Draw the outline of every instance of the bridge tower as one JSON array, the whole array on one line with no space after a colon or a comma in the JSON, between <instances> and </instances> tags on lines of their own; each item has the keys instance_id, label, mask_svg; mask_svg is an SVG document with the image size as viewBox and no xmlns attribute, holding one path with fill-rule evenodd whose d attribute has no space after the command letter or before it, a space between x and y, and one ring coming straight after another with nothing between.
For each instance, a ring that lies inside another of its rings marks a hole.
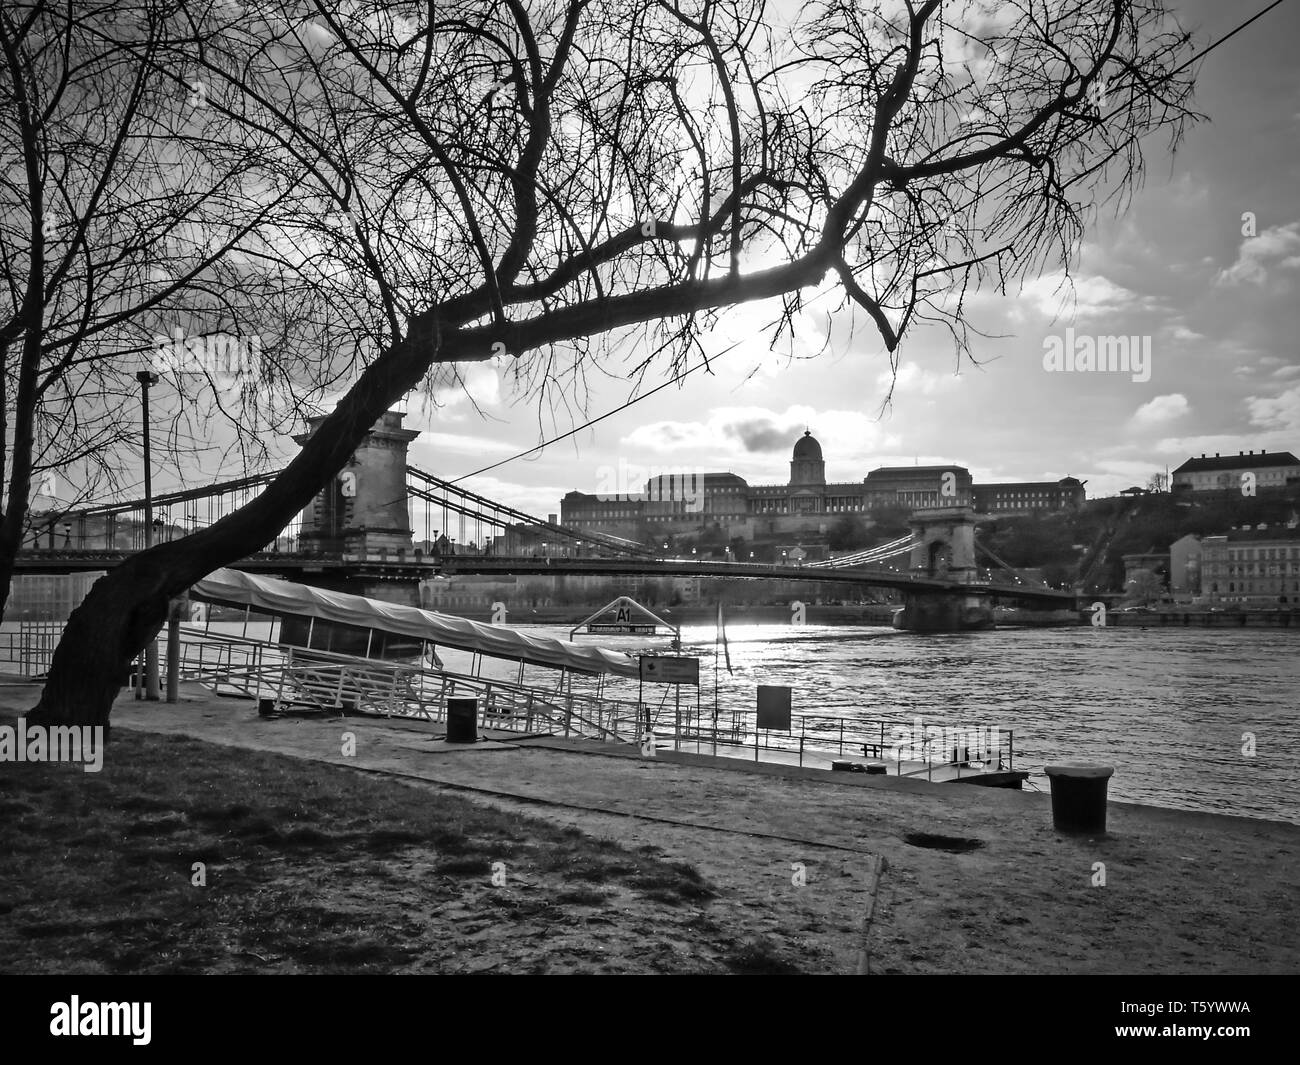
<instances>
[{"instance_id":1,"label":"bridge tower","mask_svg":"<svg viewBox=\"0 0 1300 1065\"><path fill-rule=\"evenodd\" d=\"M402 427L403 414L387 411L373 426L334 481L314 498L303 513L300 537L301 550L339 558L347 565L341 570L323 567L318 573L305 570L299 580L316 586L410 606L420 606L419 576L392 572L386 564L412 560L414 544L407 497L407 458L409 445L420 433ZM331 649L346 653L365 654L365 641L355 632L340 631L329 636ZM285 620L282 640L302 645L307 634L304 619ZM301 446L325 420L320 416L309 418L307 431L293 438Z\"/></svg>"},{"instance_id":2,"label":"bridge tower","mask_svg":"<svg viewBox=\"0 0 1300 1065\"><path fill-rule=\"evenodd\" d=\"M975 555L975 523L973 506L960 505L916 510L909 521L912 532L910 571L917 576L965 584L978 582L978 570ZM918 591L904 593L904 607L894 617L895 628L924 632L946 632L993 628L994 618L990 597L982 592Z\"/></svg>"},{"instance_id":3,"label":"bridge tower","mask_svg":"<svg viewBox=\"0 0 1300 1065\"><path fill-rule=\"evenodd\" d=\"M329 486L317 495L304 511L300 539L301 549L361 559L384 553L410 552L414 545L407 501L406 470L409 443L420 435L417 431L402 428L402 413L386 412L357 447L350 461ZM317 430L325 416L309 417L307 432L294 437L295 443L304 444Z\"/></svg>"}]
</instances>

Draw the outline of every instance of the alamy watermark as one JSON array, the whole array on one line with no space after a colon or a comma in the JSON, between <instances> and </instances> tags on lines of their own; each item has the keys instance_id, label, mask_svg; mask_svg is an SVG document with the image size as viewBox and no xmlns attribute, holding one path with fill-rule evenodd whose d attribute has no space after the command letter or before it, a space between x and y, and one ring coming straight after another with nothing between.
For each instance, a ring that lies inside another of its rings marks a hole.
<instances>
[{"instance_id":1,"label":"alamy watermark","mask_svg":"<svg viewBox=\"0 0 1300 1065\"><path fill-rule=\"evenodd\" d=\"M899 759L927 761L936 757L946 758L957 751L957 761L973 760L987 762L999 761L1003 746L1002 733L997 727L953 726L924 725L921 717L915 717L911 725L894 725L890 731L890 745L896 752Z\"/></svg>"},{"instance_id":2,"label":"alamy watermark","mask_svg":"<svg viewBox=\"0 0 1300 1065\"><path fill-rule=\"evenodd\" d=\"M596 498L604 502L621 501L681 502L688 513L702 511L704 502L704 472L698 467L669 467L654 475L650 474L649 468L630 463L620 457L616 466L604 465L598 467Z\"/></svg>"},{"instance_id":3,"label":"alamy watermark","mask_svg":"<svg viewBox=\"0 0 1300 1065\"><path fill-rule=\"evenodd\" d=\"M85 772L98 772L102 769L104 750L104 726L52 726L28 725L25 718L19 718L17 726L7 725L0 726L0 762L60 762L81 763Z\"/></svg>"},{"instance_id":4,"label":"alamy watermark","mask_svg":"<svg viewBox=\"0 0 1300 1065\"><path fill-rule=\"evenodd\" d=\"M55 1001L50 1008L51 1018L49 1028L51 1036L94 1036L131 1037L134 1045L148 1045L151 1040L151 1002L113 1002L81 1001L78 995L71 995L69 1001Z\"/></svg>"},{"instance_id":5,"label":"alamy watermark","mask_svg":"<svg viewBox=\"0 0 1300 1065\"><path fill-rule=\"evenodd\" d=\"M263 362L261 338L257 335L236 335L222 332L188 336L177 327L170 337L155 335L150 367L154 372L205 373L217 383L226 386L240 386L243 382L255 380L260 373Z\"/></svg>"},{"instance_id":6,"label":"alamy watermark","mask_svg":"<svg viewBox=\"0 0 1300 1065\"><path fill-rule=\"evenodd\" d=\"M1048 372L1089 372L1130 373L1134 382L1143 384L1151 379L1151 336L1111 336L1076 335L1073 327L1068 327L1064 337L1049 335L1044 340L1043 369Z\"/></svg>"}]
</instances>

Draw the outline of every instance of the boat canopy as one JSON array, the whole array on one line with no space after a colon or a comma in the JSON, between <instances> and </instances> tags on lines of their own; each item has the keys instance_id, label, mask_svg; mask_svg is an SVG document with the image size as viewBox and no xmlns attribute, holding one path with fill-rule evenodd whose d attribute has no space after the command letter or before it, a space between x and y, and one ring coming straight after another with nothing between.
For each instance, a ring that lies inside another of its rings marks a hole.
<instances>
[{"instance_id":1,"label":"boat canopy","mask_svg":"<svg viewBox=\"0 0 1300 1065\"><path fill-rule=\"evenodd\" d=\"M610 674L634 678L640 675L637 659L626 654L597 647L582 646L550 637L521 632L508 627L477 622L426 610L223 568L213 572L192 587L191 597L208 603L245 607L264 614L299 616L411 637L434 644L498 658L589 674Z\"/></svg>"}]
</instances>

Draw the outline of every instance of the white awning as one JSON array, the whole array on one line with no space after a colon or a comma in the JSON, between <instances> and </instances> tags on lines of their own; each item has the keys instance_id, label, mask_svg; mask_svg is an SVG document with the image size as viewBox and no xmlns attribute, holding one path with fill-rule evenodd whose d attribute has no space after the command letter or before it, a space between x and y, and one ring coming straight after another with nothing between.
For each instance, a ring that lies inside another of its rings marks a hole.
<instances>
[{"instance_id":1,"label":"white awning","mask_svg":"<svg viewBox=\"0 0 1300 1065\"><path fill-rule=\"evenodd\" d=\"M590 646L582 646L546 636L528 634L503 626L481 623L417 608L222 568L192 586L191 597L210 603L243 607L267 614L300 616L418 638L437 645L474 652L488 656L592 674L612 674L634 678L639 676L638 660L628 654Z\"/></svg>"}]
</instances>

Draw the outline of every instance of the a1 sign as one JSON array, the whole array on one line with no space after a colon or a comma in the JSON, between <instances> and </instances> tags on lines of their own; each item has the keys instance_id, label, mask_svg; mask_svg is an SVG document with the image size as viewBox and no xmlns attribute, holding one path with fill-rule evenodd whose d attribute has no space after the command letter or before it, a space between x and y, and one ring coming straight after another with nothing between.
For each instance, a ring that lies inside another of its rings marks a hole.
<instances>
[{"instance_id":1,"label":"a1 sign","mask_svg":"<svg viewBox=\"0 0 1300 1065\"><path fill-rule=\"evenodd\" d=\"M594 634L623 634L654 635L658 628L653 621L649 622L634 620L632 608L620 604L612 621L606 620L587 622L587 632Z\"/></svg>"},{"instance_id":2,"label":"a1 sign","mask_svg":"<svg viewBox=\"0 0 1300 1065\"><path fill-rule=\"evenodd\" d=\"M695 657L673 656L644 656L639 656L640 678L643 682L651 683L699 685L699 659Z\"/></svg>"}]
</instances>

